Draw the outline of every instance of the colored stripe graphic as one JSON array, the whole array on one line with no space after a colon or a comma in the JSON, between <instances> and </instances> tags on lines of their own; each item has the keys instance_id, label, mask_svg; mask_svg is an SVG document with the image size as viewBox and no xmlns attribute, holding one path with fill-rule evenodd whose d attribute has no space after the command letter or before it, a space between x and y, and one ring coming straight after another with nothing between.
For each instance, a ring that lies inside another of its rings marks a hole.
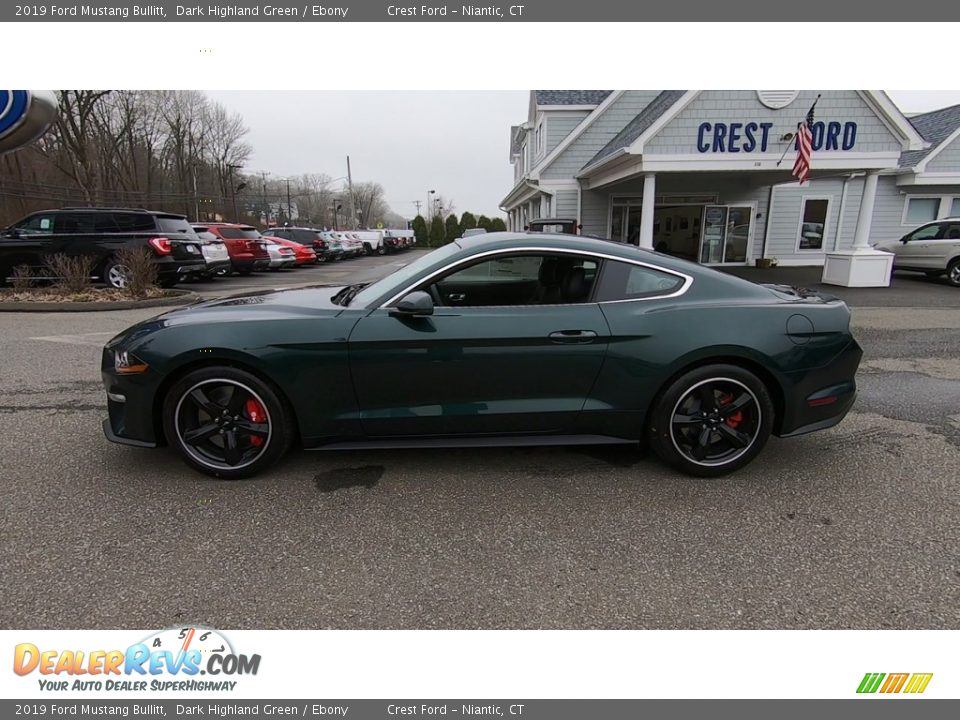
<instances>
[{"instance_id":1,"label":"colored stripe graphic","mask_svg":"<svg viewBox=\"0 0 960 720\"><path fill-rule=\"evenodd\" d=\"M872 693L876 692L885 676L885 673L866 673L856 692L859 693Z\"/></svg>"},{"instance_id":2,"label":"colored stripe graphic","mask_svg":"<svg viewBox=\"0 0 960 720\"><path fill-rule=\"evenodd\" d=\"M906 693L923 693L932 678L933 674L931 673L914 673L911 678L904 691Z\"/></svg>"},{"instance_id":3,"label":"colored stripe graphic","mask_svg":"<svg viewBox=\"0 0 960 720\"><path fill-rule=\"evenodd\" d=\"M879 692L884 693L896 693L900 692L904 684L905 684L910 673L892 673L888 675Z\"/></svg>"}]
</instances>

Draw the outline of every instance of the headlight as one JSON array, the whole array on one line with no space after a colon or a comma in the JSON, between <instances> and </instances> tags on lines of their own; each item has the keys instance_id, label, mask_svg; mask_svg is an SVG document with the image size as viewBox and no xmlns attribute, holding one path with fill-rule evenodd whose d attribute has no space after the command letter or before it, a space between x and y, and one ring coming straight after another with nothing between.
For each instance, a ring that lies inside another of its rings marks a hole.
<instances>
[{"instance_id":1,"label":"headlight","mask_svg":"<svg viewBox=\"0 0 960 720\"><path fill-rule=\"evenodd\" d=\"M114 365L115 371L119 374L139 374L147 371L148 365L127 351L117 351L114 357Z\"/></svg>"}]
</instances>

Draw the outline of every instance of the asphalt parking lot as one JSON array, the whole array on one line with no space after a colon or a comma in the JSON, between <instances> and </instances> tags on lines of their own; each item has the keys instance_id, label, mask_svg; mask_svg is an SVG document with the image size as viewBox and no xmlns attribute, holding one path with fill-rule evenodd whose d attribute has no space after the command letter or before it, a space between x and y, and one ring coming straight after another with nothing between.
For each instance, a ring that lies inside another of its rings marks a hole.
<instances>
[{"instance_id":1,"label":"asphalt parking lot","mask_svg":"<svg viewBox=\"0 0 960 720\"><path fill-rule=\"evenodd\" d=\"M263 478L240 482L213 481L190 471L171 453L111 445L100 434L105 402L98 369L101 344L113 334L156 310L57 314L0 314L0 489L2 602L0 624L4 628L151 628L193 622L224 628L960 628L960 290L897 278L893 303L882 308L883 294L848 291L858 338L865 349L856 408L840 426L826 432L770 443L757 461L734 476L708 482L681 476L632 449L526 449L297 452ZM369 280L414 257L410 253L191 286L206 295L295 284Z\"/></svg>"}]
</instances>

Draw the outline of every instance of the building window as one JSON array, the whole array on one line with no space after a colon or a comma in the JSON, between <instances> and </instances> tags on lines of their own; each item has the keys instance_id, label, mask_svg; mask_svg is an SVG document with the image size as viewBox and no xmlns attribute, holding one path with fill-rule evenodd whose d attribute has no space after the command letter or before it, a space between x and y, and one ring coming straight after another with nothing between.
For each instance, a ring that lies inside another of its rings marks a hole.
<instances>
[{"instance_id":1,"label":"building window","mask_svg":"<svg viewBox=\"0 0 960 720\"><path fill-rule=\"evenodd\" d=\"M907 199L907 204L904 217L903 224L910 225L915 225L932 221L937 219L940 202L940 198L934 197L914 197Z\"/></svg>"},{"instance_id":2,"label":"building window","mask_svg":"<svg viewBox=\"0 0 960 720\"><path fill-rule=\"evenodd\" d=\"M954 197L952 200L952 204L950 213L950 217L960 217L960 197Z\"/></svg>"},{"instance_id":3,"label":"building window","mask_svg":"<svg viewBox=\"0 0 960 720\"><path fill-rule=\"evenodd\" d=\"M802 205L801 220L798 235L797 247L799 251L823 251L824 247L827 223L829 212L829 199L821 198L805 198Z\"/></svg>"},{"instance_id":4,"label":"building window","mask_svg":"<svg viewBox=\"0 0 960 720\"><path fill-rule=\"evenodd\" d=\"M543 154L544 150L545 141L544 124L544 120L541 118L536 127L535 134L535 142L536 152L538 156Z\"/></svg>"}]
</instances>

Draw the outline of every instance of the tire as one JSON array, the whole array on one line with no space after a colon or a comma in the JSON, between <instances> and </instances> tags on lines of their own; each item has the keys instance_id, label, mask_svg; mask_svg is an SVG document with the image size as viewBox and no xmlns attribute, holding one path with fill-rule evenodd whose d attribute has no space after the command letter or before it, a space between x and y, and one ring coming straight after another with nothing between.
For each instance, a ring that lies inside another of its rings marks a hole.
<instances>
[{"instance_id":1,"label":"tire","mask_svg":"<svg viewBox=\"0 0 960 720\"><path fill-rule=\"evenodd\" d=\"M949 263L946 274L947 281L954 287L960 287L960 258L956 258Z\"/></svg>"},{"instance_id":2,"label":"tire","mask_svg":"<svg viewBox=\"0 0 960 720\"><path fill-rule=\"evenodd\" d=\"M705 478L722 476L745 466L759 454L771 435L775 411L769 391L762 381L752 373L738 366L726 364L714 364L693 369L676 379L658 395L651 407L646 435L650 446L662 460L685 474Z\"/></svg>"},{"instance_id":3,"label":"tire","mask_svg":"<svg viewBox=\"0 0 960 720\"><path fill-rule=\"evenodd\" d=\"M106 263L103 270L102 277L103 281L108 287L116 289L122 289L126 287L127 277L129 274L129 269L125 266L117 262L114 258L110 258Z\"/></svg>"},{"instance_id":4,"label":"tire","mask_svg":"<svg viewBox=\"0 0 960 720\"><path fill-rule=\"evenodd\" d=\"M212 477L230 480L246 478L258 474L280 460L287 452L295 436L293 413L270 385L244 370L230 367L209 367L193 371L176 382L164 398L162 416L164 433L168 442L190 467ZM233 446L232 458L227 450L232 440ZM188 437L192 429L195 438Z\"/></svg>"},{"instance_id":5,"label":"tire","mask_svg":"<svg viewBox=\"0 0 960 720\"><path fill-rule=\"evenodd\" d=\"M385 248L382 243L376 250L377 255L378 255L382 256L386 254L386 252Z\"/></svg>"}]
</instances>

